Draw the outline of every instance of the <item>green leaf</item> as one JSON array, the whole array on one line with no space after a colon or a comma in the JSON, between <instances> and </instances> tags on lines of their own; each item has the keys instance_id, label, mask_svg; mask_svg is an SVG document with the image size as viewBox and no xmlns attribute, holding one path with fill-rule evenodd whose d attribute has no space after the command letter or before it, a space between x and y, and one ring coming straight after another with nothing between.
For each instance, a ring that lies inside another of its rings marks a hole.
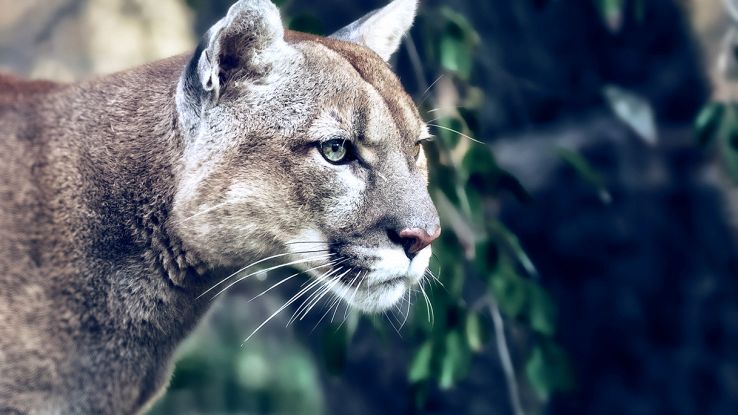
<instances>
[{"instance_id":1,"label":"green leaf","mask_svg":"<svg viewBox=\"0 0 738 415\"><path fill-rule=\"evenodd\" d=\"M465 328L467 342L471 350L475 352L480 352L484 347L490 338L488 325L483 320L479 313L469 312L466 319Z\"/></svg>"},{"instance_id":2,"label":"green leaf","mask_svg":"<svg viewBox=\"0 0 738 415\"><path fill-rule=\"evenodd\" d=\"M492 153L488 147L480 146L474 146L467 152L462 160L461 168L462 168L466 178L475 173L488 176L491 176L495 174L499 171L497 164Z\"/></svg>"},{"instance_id":3,"label":"green leaf","mask_svg":"<svg viewBox=\"0 0 738 415\"><path fill-rule=\"evenodd\" d=\"M427 340L416 353L411 363L408 376L411 383L418 383L427 379L428 379L431 373L432 345L432 341Z\"/></svg>"},{"instance_id":4,"label":"green leaf","mask_svg":"<svg viewBox=\"0 0 738 415\"><path fill-rule=\"evenodd\" d=\"M535 347L532 352L527 361L525 369L527 377L532 387L541 400L547 401L555 392L563 392L571 390L574 386L574 377L571 365L567 354L558 346L553 341L544 339L541 344Z\"/></svg>"},{"instance_id":5,"label":"green leaf","mask_svg":"<svg viewBox=\"0 0 738 415\"><path fill-rule=\"evenodd\" d=\"M436 134L441 141L445 149L452 150L460 143L463 137L458 132L465 133L466 127L465 121L459 117L455 116L445 116L433 122L441 127L436 128ZM459 172L463 174L463 171Z\"/></svg>"},{"instance_id":6,"label":"green leaf","mask_svg":"<svg viewBox=\"0 0 738 415\"><path fill-rule=\"evenodd\" d=\"M427 403L429 395L429 382L421 382L423 383L414 384L412 390L413 390L415 405L418 413L422 413L421 409L424 409Z\"/></svg>"},{"instance_id":7,"label":"green leaf","mask_svg":"<svg viewBox=\"0 0 738 415\"><path fill-rule=\"evenodd\" d=\"M528 291L525 280L521 278L509 264L501 262L491 281L490 288L493 295L497 300L501 310L508 316L512 318L517 318L521 316L525 310L528 296Z\"/></svg>"},{"instance_id":8,"label":"green leaf","mask_svg":"<svg viewBox=\"0 0 738 415\"><path fill-rule=\"evenodd\" d=\"M444 68L458 75L461 79L468 80L470 77L474 61L474 47L477 42L478 37L473 27L464 16L447 8L442 10L442 15L445 20L445 24L442 30L439 45L439 51L440 65Z\"/></svg>"},{"instance_id":9,"label":"green leaf","mask_svg":"<svg viewBox=\"0 0 738 415\"><path fill-rule=\"evenodd\" d=\"M738 106L734 104L727 108L720 126L718 133L720 149L720 154L727 173L734 183L738 185Z\"/></svg>"},{"instance_id":10,"label":"green leaf","mask_svg":"<svg viewBox=\"0 0 738 415\"><path fill-rule=\"evenodd\" d=\"M496 183L495 184L499 191L506 191L511 193L520 203L527 203L533 200L532 196L519 180L509 172L501 170Z\"/></svg>"},{"instance_id":11,"label":"green leaf","mask_svg":"<svg viewBox=\"0 0 738 415\"><path fill-rule=\"evenodd\" d=\"M475 248L475 265L480 275L490 275L497 266L500 253L496 244L493 241L485 240L478 243Z\"/></svg>"},{"instance_id":12,"label":"green leaf","mask_svg":"<svg viewBox=\"0 0 738 415\"><path fill-rule=\"evenodd\" d=\"M455 385L459 380L465 376L468 371L470 356L470 352L459 331L455 330L448 333L445 338L445 349L441 362L439 382L441 389L449 389Z\"/></svg>"},{"instance_id":13,"label":"green leaf","mask_svg":"<svg viewBox=\"0 0 738 415\"><path fill-rule=\"evenodd\" d=\"M529 304L529 308L528 312L530 325L532 329L544 335L551 336L555 333L556 315L556 309L554 304L550 297L543 288L536 284L530 283L528 288Z\"/></svg>"},{"instance_id":14,"label":"green leaf","mask_svg":"<svg viewBox=\"0 0 738 415\"><path fill-rule=\"evenodd\" d=\"M711 102L702 109L696 119L695 124L695 134L700 146L706 146L714 139L717 134L726 111L726 105L719 102Z\"/></svg>"},{"instance_id":15,"label":"green leaf","mask_svg":"<svg viewBox=\"0 0 738 415\"><path fill-rule=\"evenodd\" d=\"M595 3L602 19L609 30L614 33L619 31L622 27L625 7L625 0L595 0Z\"/></svg>"},{"instance_id":16,"label":"green leaf","mask_svg":"<svg viewBox=\"0 0 738 415\"><path fill-rule=\"evenodd\" d=\"M436 165L431 171L431 183L433 187L440 189L447 198L454 206L458 207L460 202L457 191L457 175L456 170L451 167L442 165Z\"/></svg>"},{"instance_id":17,"label":"green leaf","mask_svg":"<svg viewBox=\"0 0 738 415\"><path fill-rule=\"evenodd\" d=\"M494 196L497 191L497 184L500 173L500 171L490 149L485 146L480 146L476 145L470 147L464 156L460 167L461 175L466 181L466 190L469 195L469 199L472 199L472 195L478 195L477 199L474 203L470 200L470 204L473 210L477 211L482 210L481 201L481 196Z\"/></svg>"},{"instance_id":18,"label":"green leaf","mask_svg":"<svg viewBox=\"0 0 738 415\"><path fill-rule=\"evenodd\" d=\"M652 108L649 102L644 98L632 92L613 85L609 85L604 88L604 93L610 107L616 116L633 130L641 138L649 145L655 145L658 139L657 136L655 116Z\"/></svg>"},{"instance_id":19,"label":"green leaf","mask_svg":"<svg viewBox=\"0 0 738 415\"><path fill-rule=\"evenodd\" d=\"M501 222L496 220L486 222L490 233L498 243L498 245L504 248L512 254L512 255L531 277L535 277L538 275L538 271L530 258L522 246L517 236L511 231Z\"/></svg>"},{"instance_id":20,"label":"green leaf","mask_svg":"<svg viewBox=\"0 0 738 415\"><path fill-rule=\"evenodd\" d=\"M573 151L566 149L560 148L558 152L563 161L573 168L578 175L586 182L590 184L597 192L602 202L606 204L611 203L612 198L605 184L604 180L600 175L590 164L584 157Z\"/></svg>"}]
</instances>

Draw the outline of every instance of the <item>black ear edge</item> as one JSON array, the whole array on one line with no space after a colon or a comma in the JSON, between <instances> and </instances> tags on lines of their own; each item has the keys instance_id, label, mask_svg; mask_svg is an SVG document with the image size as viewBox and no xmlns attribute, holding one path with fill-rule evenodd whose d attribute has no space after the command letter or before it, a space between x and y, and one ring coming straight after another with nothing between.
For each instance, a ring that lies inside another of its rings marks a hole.
<instances>
[{"instance_id":1,"label":"black ear edge","mask_svg":"<svg viewBox=\"0 0 738 415\"><path fill-rule=\"evenodd\" d=\"M199 61L201 56L207 48L208 39L202 38L190 59L184 71L183 86L183 90L191 104L196 108L200 108L203 101L204 97L207 92L202 87L203 83L198 72Z\"/></svg>"},{"instance_id":2,"label":"black ear edge","mask_svg":"<svg viewBox=\"0 0 738 415\"><path fill-rule=\"evenodd\" d=\"M211 54L213 46L211 41L211 37L220 37L222 41L219 56L207 56L207 62L218 66L218 86L219 90L217 95L221 95L227 86L230 77L240 70L244 61L249 59L247 55L254 43L253 39L239 35L230 35L224 27L214 34L207 33L202 37L185 68L183 75L184 79L183 88L188 97L193 100L193 105L200 105L210 92L208 88L213 79L203 79L200 66L204 54ZM240 40L241 44L237 44Z\"/></svg>"}]
</instances>

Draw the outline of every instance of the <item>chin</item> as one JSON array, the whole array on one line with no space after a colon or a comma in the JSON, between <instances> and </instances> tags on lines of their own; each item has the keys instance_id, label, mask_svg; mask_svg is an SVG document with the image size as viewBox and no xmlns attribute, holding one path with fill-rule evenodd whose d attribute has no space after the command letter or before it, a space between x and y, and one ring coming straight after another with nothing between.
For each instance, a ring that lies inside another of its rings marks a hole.
<instances>
[{"instance_id":1,"label":"chin","mask_svg":"<svg viewBox=\"0 0 738 415\"><path fill-rule=\"evenodd\" d=\"M356 295L351 298L344 298L350 306L367 314L379 313L387 310L399 303L411 287L411 284L405 279L396 279L396 280L385 282L376 286L359 289Z\"/></svg>"},{"instance_id":2,"label":"chin","mask_svg":"<svg viewBox=\"0 0 738 415\"><path fill-rule=\"evenodd\" d=\"M422 280L428 265L432 250L428 247L417 255L411 262L404 255L389 251L379 252L380 260L369 270L365 271L361 279L357 281L343 280L331 289L337 295L351 307L365 313L371 314L380 313L392 308L397 304Z\"/></svg>"}]
</instances>

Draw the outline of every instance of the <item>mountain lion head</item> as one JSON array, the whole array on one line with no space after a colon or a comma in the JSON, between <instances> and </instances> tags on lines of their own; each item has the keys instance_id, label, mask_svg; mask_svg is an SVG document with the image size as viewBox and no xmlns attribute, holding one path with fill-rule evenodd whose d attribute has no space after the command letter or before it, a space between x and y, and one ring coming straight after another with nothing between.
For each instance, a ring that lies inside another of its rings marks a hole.
<instances>
[{"instance_id":1,"label":"mountain lion head","mask_svg":"<svg viewBox=\"0 0 738 415\"><path fill-rule=\"evenodd\" d=\"M285 31L278 10L269 0L242 0L231 7L227 15L207 32L180 81L176 95L180 123L184 126L186 143L171 223L186 247L210 267L239 268L246 265L245 258L274 258L301 268L323 287L356 308L368 312L382 311L394 305L423 278L431 255L431 243L440 233L439 218L427 190L427 167L422 144L430 135L418 111L387 62L412 24L417 6L417 0L396 0L327 38Z\"/></svg>"}]
</instances>

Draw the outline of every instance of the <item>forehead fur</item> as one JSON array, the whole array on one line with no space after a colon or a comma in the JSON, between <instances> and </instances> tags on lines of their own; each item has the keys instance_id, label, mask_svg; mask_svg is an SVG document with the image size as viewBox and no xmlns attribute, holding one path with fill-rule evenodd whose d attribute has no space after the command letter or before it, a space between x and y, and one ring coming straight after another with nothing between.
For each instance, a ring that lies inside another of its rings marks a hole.
<instances>
[{"instance_id":1,"label":"forehead fur","mask_svg":"<svg viewBox=\"0 0 738 415\"><path fill-rule=\"evenodd\" d=\"M286 31L285 38L288 43L313 42L328 48L349 63L362 79L374 88L385 104L394 122L404 141L415 142L422 128L422 122L418 111L411 98L405 91L399 80L388 65L375 53L363 46L350 42L292 31Z\"/></svg>"}]
</instances>

